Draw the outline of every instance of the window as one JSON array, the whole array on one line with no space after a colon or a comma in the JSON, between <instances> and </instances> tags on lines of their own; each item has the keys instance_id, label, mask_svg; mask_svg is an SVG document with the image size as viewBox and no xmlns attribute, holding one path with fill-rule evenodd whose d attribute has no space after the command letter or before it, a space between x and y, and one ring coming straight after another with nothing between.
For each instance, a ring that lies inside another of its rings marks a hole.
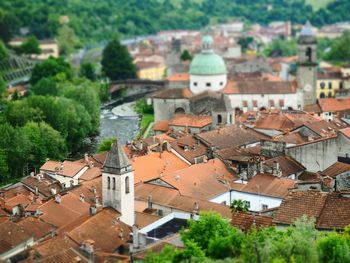
<instances>
[{"instance_id":1,"label":"window","mask_svg":"<svg viewBox=\"0 0 350 263\"><path fill-rule=\"evenodd\" d=\"M328 89L332 89L332 82L329 82L328 85Z\"/></svg>"},{"instance_id":2,"label":"window","mask_svg":"<svg viewBox=\"0 0 350 263\"><path fill-rule=\"evenodd\" d=\"M328 94L328 98L331 98L332 96L332 92L329 92Z\"/></svg>"},{"instance_id":3,"label":"window","mask_svg":"<svg viewBox=\"0 0 350 263\"><path fill-rule=\"evenodd\" d=\"M112 182L113 180L113 190L116 190L116 181L114 177L113 178Z\"/></svg>"},{"instance_id":4,"label":"window","mask_svg":"<svg viewBox=\"0 0 350 263\"><path fill-rule=\"evenodd\" d=\"M268 209L268 205L264 204L262 204L262 210L264 210Z\"/></svg>"},{"instance_id":5,"label":"window","mask_svg":"<svg viewBox=\"0 0 350 263\"><path fill-rule=\"evenodd\" d=\"M196 86L197 86L197 82L194 82L193 85Z\"/></svg>"},{"instance_id":6,"label":"window","mask_svg":"<svg viewBox=\"0 0 350 263\"><path fill-rule=\"evenodd\" d=\"M223 82L220 82L220 86L224 85L223 84Z\"/></svg>"},{"instance_id":7,"label":"window","mask_svg":"<svg viewBox=\"0 0 350 263\"><path fill-rule=\"evenodd\" d=\"M110 189L110 177L107 177L107 188Z\"/></svg>"},{"instance_id":8,"label":"window","mask_svg":"<svg viewBox=\"0 0 350 263\"><path fill-rule=\"evenodd\" d=\"M324 92L321 92L320 94L320 98L325 98L325 96Z\"/></svg>"},{"instance_id":9,"label":"window","mask_svg":"<svg viewBox=\"0 0 350 263\"><path fill-rule=\"evenodd\" d=\"M230 120L229 118L230 121L230 124L232 124L232 114L230 114L229 116Z\"/></svg>"},{"instance_id":10,"label":"window","mask_svg":"<svg viewBox=\"0 0 350 263\"><path fill-rule=\"evenodd\" d=\"M220 124L222 123L222 116L219 114L217 117L217 123Z\"/></svg>"},{"instance_id":11,"label":"window","mask_svg":"<svg viewBox=\"0 0 350 263\"><path fill-rule=\"evenodd\" d=\"M126 177L125 180L125 192L126 194L130 193L130 186L129 177Z\"/></svg>"},{"instance_id":12,"label":"window","mask_svg":"<svg viewBox=\"0 0 350 263\"><path fill-rule=\"evenodd\" d=\"M245 201L246 204L249 209L251 206L251 205L250 201Z\"/></svg>"},{"instance_id":13,"label":"window","mask_svg":"<svg viewBox=\"0 0 350 263\"><path fill-rule=\"evenodd\" d=\"M326 83L322 82L320 84L321 89L324 89L325 88L325 84Z\"/></svg>"},{"instance_id":14,"label":"window","mask_svg":"<svg viewBox=\"0 0 350 263\"><path fill-rule=\"evenodd\" d=\"M311 47L307 47L306 52L306 56L308 60L308 62L312 62L312 48Z\"/></svg>"},{"instance_id":15,"label":"window","mask_svg":"<svg viewBox=\"0 0 350 263\"><path fill-rule=\"evenodd\" d=\"M209 87L211 86L211 83L207 82L209 83L206 83L206 86Z\"/></svg>"}]
</instances>

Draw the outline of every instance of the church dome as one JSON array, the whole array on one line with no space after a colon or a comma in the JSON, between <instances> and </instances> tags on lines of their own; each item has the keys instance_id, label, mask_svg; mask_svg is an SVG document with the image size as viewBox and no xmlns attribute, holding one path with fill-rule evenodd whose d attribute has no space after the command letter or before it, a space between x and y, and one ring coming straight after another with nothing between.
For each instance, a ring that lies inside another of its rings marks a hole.
<instances>
[{"instance_id":1,"label":"church dome","mask_svg":"<svg viewBox=\"0 0 350 263\"><path fill-rule=\"evenodd\" d=\"M212 49L213 43L213 38L210 36L204 36L202 40L202 52L196 55L192 61L190 67L190 72L189 70L190 75L222 75L227 74L226 66L224 60L218 55L214 53Z\"/></svg>"}]
</instances>

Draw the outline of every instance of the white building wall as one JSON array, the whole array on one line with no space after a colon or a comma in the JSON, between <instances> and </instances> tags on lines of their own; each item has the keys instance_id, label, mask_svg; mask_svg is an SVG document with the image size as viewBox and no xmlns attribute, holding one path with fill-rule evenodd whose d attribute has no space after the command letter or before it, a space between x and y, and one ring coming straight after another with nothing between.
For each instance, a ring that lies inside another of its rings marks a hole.
<instances>
[{"instance_id":1,"label":"white building wall","mask_svg":"<svg viewBox=\"0 0 350 263\"><path fill-rule=\"evenodd\" d=\"M228 75L225 74L221 75L214 75L210 76L198 75L190 75L190 88L193 93L196 94L209 90L214 91L218 91L222 89L226 86L227 80L227 76ZM207 85L209 84L210 86Z\"/></svg>"},{"instance_id":2,"label":"white building wall","mask_svg":"<svg viewBox=\"0 0 350 263\"><path fill-rule=\"evenodd\" d=\"M339 134L337 139L338 149L338 156L343 157L350 157L350 139L343 135L344 134Z\"/></svg>"},{"instance_id":3,"label":"white building wall","mask_svg":"<svg viewBox=\"0 0 350 263\"><path fill-rule=\"evenodd\" d=\"M258 212L262 210L263 210L262 205L267 205L267 208L272 208L279 207L283 199L281 198L272 197L242 192L237 191L233 190L233 191L225 193L210 200L212 202L221 204L226 201L226 205L230 205L231 204L233 200L238 200L238 199L246 201L250 202L250 206L249 210L252 211Z\"/></svg>"},{"instance_id":4,"label":"white building wall","mask_svg":"<svg viewBox=\"0 0 350 263\"><path fill-rule=\"evenodd\" d=\"M243 101L247 101L248 103L248 110L256 110L253 106L253 101L257 101L257 108L259 109L263 107L266 108L270 108L270 100L274 100L274 107L277 108L281 108L280 105L280 100L284 100L284 107L282 107L282 109L288 109L288 107L290 107L294 109L298 109L298 97L297 93L292 93L294 94L232 94L228 95L229 98L231 103L231 107L234 108L238 108L242 109L243 107Z\"/></svg>"}]
</instances>

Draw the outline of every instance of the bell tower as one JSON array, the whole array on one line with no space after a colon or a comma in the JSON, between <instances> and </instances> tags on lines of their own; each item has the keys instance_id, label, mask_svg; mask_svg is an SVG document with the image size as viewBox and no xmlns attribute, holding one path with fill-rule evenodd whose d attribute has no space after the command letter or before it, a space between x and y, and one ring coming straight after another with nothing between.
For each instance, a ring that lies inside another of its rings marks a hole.
<instances>
[{"instance_id":1,"label":"bell tower","mask_svg":"<svg viewBox=\"0 0 350 263\"><path fill-rule=\"evenodd\" d=\"M128 158L118 142L114 142L111 147L111 149L108 153L103 167L102 178L102 197L103 207L111 207L118 211L121 215L120 220L130 226L134 225L135 221L134 216L134 173Z\"/></svg>"},{"instance_id":2,"label":"bell tower","mask_svg":"<svg viewBox=\"0 0 350 263\"><path fill-rule=\"evenodd\" d=\"M317 66L317 40L309 20L302 29L300 35L298 39L298 60L297 75L298 87L302 95L302 99L300 100L301 108L305 105L312 104L316 103L317 95L316 96Z\"/></svg>"}]
</instances>

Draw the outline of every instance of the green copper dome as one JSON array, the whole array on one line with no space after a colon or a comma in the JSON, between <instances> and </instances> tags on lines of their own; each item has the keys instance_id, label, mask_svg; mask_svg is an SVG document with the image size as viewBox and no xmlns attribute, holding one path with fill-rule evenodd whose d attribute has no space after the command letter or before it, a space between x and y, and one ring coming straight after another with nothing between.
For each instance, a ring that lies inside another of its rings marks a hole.
<instances>
[{"instance_id":1,"label":"green copper dome","mask_svg":"<svg viewBox=\"0 0 350 263\"><path fill-rule=\"evenodd\" d=\"M224 60L218 55L213 52L212 48L213 40L211 36L204 36L202 40L202 52L196 55L192 61L190 67L190 75L220 75L227 74L226 66Z\"/></svg>"}]
</instances>

